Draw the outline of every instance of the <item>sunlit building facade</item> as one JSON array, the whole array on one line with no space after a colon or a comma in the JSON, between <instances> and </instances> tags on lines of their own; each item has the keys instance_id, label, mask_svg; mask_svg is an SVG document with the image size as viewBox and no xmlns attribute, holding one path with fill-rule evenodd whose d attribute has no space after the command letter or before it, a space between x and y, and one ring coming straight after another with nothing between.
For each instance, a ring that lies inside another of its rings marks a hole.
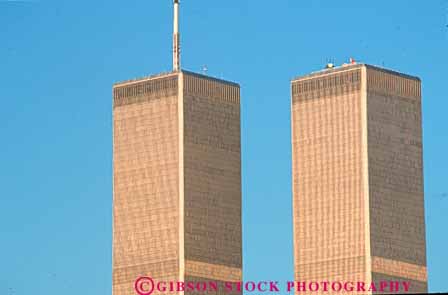
<instances>
[{"instance_id":1,"label":"sunlit building facade","mask_svg":"<svg viewBox=\"0 0 448 295\"><path fill-rule=\"evenodd\" d=\"M158 281L241 281L242 263L241 210L241 147L240 124L240 88L237 84L185 71L177 71L170 73L116 84L113 88L113 192L114 196L113 223L113 295L135 295L134 283L139 276L149 276Z\"/></svg>"},{"instance_id":2,"label":"sunlit building facade","mask_svg":"<svg viewBox=\"0 0 448 295\"><path fill-rule=\"evenodd\" d=\"M295 281L346 281L359 282L402 281L411 282L410 292L427 292L427 284L422 149L421 80L415 77L368 65L355 63L327 69L292 80L292 104L293 208Z\"/></svg>"}]
</instances>

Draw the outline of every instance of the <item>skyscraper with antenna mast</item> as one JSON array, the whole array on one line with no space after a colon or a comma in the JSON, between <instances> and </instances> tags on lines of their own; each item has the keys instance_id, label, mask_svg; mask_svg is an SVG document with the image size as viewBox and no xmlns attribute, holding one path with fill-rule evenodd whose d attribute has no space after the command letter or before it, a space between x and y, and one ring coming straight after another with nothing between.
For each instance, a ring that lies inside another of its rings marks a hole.
<instances>
[{"instance_id":1,"label":"skyscraper with antenna mast","mask_svg":"<svg viewBox=\"0 0 448 295\"><path fill-rule=\"evenodd\" d=\"M158 281L241 281L242 272L241 185L240 86L235 83L183 70L181 66L179 20L180 2L174 0L173 59L173 72L149 76L144 78L117 83L113 86L113 283L113 295L126 295L135 294L134 283L141 276L149 276Z\"/></svg>"}]
</instances>

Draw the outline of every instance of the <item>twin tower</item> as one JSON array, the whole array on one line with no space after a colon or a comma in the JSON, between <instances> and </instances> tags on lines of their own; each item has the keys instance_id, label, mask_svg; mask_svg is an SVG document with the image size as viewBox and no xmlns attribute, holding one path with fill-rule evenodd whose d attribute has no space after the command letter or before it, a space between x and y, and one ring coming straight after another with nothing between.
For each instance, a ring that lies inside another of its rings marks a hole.
<instances>
[{"instance_id":1,"label":"twin tower","mask_svg":"<svg viewBox=\"0 0 448 295\"><path fill-rule=\"evenodd\" d=\"M423 182L421 104L421 84L418 78L368 65L353 63L330 68L295 79L291 83L293 222L295 281L313 282L330 281L377 282L385 280L411 282L410 292L426 292L427 284ZM241 167L240 88L238 84L186 71L180 69L178 18L178 4L176 0L173 48L173 72L115 84L113 90L113 295L136 295L134 283L140 276L149 276L158 281L199 281L236 282L242 280Z\"/></svg>"}]
</instances>

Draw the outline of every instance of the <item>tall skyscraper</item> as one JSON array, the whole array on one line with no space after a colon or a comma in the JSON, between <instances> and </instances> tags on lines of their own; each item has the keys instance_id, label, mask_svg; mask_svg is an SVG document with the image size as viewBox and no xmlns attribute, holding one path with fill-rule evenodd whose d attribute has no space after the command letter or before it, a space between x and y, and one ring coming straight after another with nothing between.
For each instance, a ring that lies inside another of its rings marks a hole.
<instances>
[{"instance_id":1,"label":"tall skyscraper","mask_svg":"<svg viewBox=\"0 0 448 295\"><path fill-rule=\"evenodd\" d=\"M358 282L403 281L410 282L410 292L427 292L427 282L423 184L421 102L421 83L419 78L368 65L352 63L348 65L328 69L292 80L292 144L293 166L293 203L295 280L300 281L345 281Z\"/></svg>"},{"instance_id":2,"label":"tall skyscraper","mask_svg":"<svg viewBox=\"0 0 448 295\"><path fill-rule=\"evenodd\" d=\"M179 2L174 0L175 16L173 72L115 84L113 88L113 159L114 163L113 262L113 295L135 295L134 282L142 275L151 277L157 281L240 281L242 269L241 205L240 88L237 84L181 70L179 51L178 12ZM177 295L184 292L171 292Z\"/></svg>"}]
</instances>

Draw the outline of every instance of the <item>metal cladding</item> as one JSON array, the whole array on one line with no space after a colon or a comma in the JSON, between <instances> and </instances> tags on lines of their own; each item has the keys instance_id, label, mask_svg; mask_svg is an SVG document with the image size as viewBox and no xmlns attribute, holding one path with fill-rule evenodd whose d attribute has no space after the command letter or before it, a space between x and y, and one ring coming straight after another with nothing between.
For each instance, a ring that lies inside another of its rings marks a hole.
<instances>
[{"instance_id":1,"label":"metal cladding","mask_svg":"<svg viewBox=\"0 0 448 295\"><path fill-rule=\"evenodd\" d=\"M421 83L418 78L363 64L351 64L314 73L292 81L292 143L293 165L293 204L295 281L324 281L376 282L396 280L411 282L410 293L427 292L427 280L423 180L421 102Z\"/></svg>"},{"instance_id":2,"label":"metal cladding","mask_svg":"<svg viewBox=\"0 0 448 295\"><path fill-rule=\"evenodd\" d=\"M121 83L114 85L113 112L114 131L113 138L114 204L113 219L113 295L135 295L134 283L139 276L146 275L158 281L242 281L241 172L240 93L239 85L193 73L181 71Z\"/></svg>"}]
</instances>

